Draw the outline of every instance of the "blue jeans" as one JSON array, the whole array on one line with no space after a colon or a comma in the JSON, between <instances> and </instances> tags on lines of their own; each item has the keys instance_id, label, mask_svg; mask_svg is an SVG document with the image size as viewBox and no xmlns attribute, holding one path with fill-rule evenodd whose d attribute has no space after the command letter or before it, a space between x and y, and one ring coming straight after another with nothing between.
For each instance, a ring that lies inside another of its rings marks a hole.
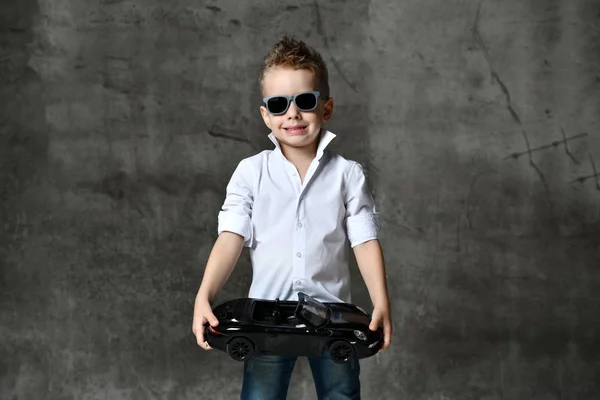
<instances>
[{"instance_id":1,"label":"blue jeans","mask_svg":"<svg viewBox=\"0 0 600 400\"><path fill-rule=\"evenodd\" d=\"M256 356L245 362L242 389L241 400L282 400L286 399L291 376L297 359L297 356ZM359 360L355 358L344 364L334 363L329 357L328 352L324 352L322 356L308 357L317 393L319 400L360 400L360 369Z\"/></svg>"}]
</instances>

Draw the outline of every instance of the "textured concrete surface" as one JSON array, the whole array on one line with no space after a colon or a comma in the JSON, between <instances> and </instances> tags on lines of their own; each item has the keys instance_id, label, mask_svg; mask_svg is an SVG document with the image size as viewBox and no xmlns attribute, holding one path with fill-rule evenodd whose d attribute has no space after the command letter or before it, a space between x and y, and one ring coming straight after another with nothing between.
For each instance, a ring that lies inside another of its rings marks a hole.
<instances>
[{"instance_id":1,"label":"textured concrete surface","mask_svg":"<svg viewBox=\"0 0 600 400\"><path fill-rule=\"evenodd\" d=\"M197 349L191 330L192 303L216 230L216 217L230 175L239 159L271 146L259 116L258 69L262 55L282 32L294 33L322 51L329 63L336 108L330 128L340 136L334 148L366 166L382 218L384 246L393 298L395 333L390 351L363 362L363 398L431 400L600 399L600 248L600 3L594 0L426 1L227 1L11 0L0 3L0 399L234 399L241 385L241 366L220 353ZM251 277L246 252L217 301L245 294ZM290 399L315 398L308 364L300 361L292 379ZM355 299L368 307L368 296L355 267Z\"/></svg>"}]
</instances>

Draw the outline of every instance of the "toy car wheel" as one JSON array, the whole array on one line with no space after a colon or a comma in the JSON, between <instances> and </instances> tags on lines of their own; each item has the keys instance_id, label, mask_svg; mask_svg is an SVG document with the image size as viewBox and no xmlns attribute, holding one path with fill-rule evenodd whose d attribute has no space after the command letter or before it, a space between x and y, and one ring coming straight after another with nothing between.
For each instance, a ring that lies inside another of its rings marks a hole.
<instances>
[{"instance_id":1,"label":"toy car wheel","mask_svg":"<svg viewBox=\"0 0 600 400\"><path fill-rule=\"evenodd\" d=\"M248 359L252 356L253 350L253 345L251 341L242 337L238 337L231 340L227 345L227 352L230 356L232 358L237 361L244 361Z\"/></svg>"},{"instance_id":2,"label":"toy car wheel","mask_svg":"<svg viewBox=\"0 0 600 400\"><path fill-rule=\"evenodd\" d=\"M352 358L354 351L353 346L349 342L343 341L336 341L331 344L329 348L330 357L335 363L342 364L348 362Z\"/></svg>"}]
</instances>

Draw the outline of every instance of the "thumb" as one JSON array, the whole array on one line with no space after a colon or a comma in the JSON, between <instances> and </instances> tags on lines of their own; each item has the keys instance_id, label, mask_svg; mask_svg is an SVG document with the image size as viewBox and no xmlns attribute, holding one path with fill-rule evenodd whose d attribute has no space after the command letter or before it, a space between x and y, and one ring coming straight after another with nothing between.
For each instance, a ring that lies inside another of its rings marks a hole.
<instances>
[{"instance_id":1,"label":"thumb","mask_svg":"<svg viewBox=\"0 0 600 400\"><path fill-rule=\"evenodd\" d=\"M212 312L209 312L207 316L207 319L211 326L216 326L219 324L219 320L216 317Z\"/></svg>"},{"instance_id":2,"label":"thumb","mask_svg":"<svg viewBox=\"0 0 600 400\"><path fill-rule=\"evenodd\" d=\"M371 322L369 326L369 329L373 331L377 330L380 320L380 317L378 313L374 313L372 317Z\"/></svg>"}]
</instances>

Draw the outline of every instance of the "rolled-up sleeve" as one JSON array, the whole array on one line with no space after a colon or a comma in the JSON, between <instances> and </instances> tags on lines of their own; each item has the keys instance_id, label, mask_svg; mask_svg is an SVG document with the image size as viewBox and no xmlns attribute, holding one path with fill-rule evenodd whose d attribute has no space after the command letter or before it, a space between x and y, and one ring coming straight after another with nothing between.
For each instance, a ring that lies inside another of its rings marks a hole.
<instances>
[{"instance_id":1,"label":"rolled-up sleeve","mask_svg":"<svg viewBox=\"0 0 600 400\"><path fill-rule=\"evenodd\" d=\"M226 196L221 210L218 215L218 233L219 235L224 231L232 232L244 237L244 246L251 247L253 242L252 208L254 199L252 191L252 179L253 175L252 166L248 160L242 160L238 165L233 174L226 188Z\"/></svg>"},{"instance_id":2,"label":"rolled-up sleeve","mask_svg":"<svg viewBox=\"0 0 600 400\"><path fill-rule=\"evenodd\" d=\"M345 203L346 207L346 228L351 247L354 247L364 242L378 238L380 229L379 220L379 214L376 210L373 198L369 190L364 171L362 167L359 163L355 163L351 168L347 182Z\"/></svg>"}]
</instances>

